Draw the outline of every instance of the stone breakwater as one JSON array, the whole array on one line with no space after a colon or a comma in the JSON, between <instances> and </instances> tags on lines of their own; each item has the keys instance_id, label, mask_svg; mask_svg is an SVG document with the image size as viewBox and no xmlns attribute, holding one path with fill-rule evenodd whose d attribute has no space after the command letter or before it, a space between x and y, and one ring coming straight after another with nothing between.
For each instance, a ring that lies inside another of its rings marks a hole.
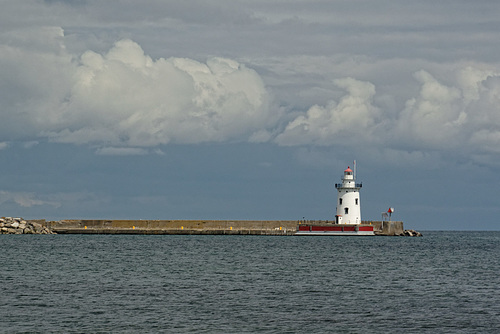
<instances>
[{"instance_id":1,"label":"stone breakwater","mask_svg":"<svg viewBox=\"0 0 500 334\"><path fill-rule=\"evenodd\" d=\"M31 221L27 221L21 218L3 217L0 220L0 234L56 234L48 228L39 223Z\"/></svg>"},{"instance_id":2,"label":"stone breakwater","mask_svg":"<svg viewBox=\"0 0 500 334\"><path fill-rule=\"evenodd\" d=\"M412 230L404 230L404 233L401 235L404 236L417 237L421 237L422 235L422 233L411 229Z\"/></svg>"},{"instance_id":3,"label":"stone breakwater","mask_svg":"<svg viewBox=\"0 0 500 334\"><path fill-rule=\"evenodd\" d=\"M0 221L0 234L206 234L212 235L225 234L254 235L295 235L301 224L321 226L333 226L335 222L327 221L240 221L218 220L69 220L55 221L35 220L25 220L21 218L2 217ZM404 230L402 221L363 221L363 225L372 225L375 235L384 236L407 236L411 237L422 236L420 232L413 230Z\"/></svg>"}]
</instances>

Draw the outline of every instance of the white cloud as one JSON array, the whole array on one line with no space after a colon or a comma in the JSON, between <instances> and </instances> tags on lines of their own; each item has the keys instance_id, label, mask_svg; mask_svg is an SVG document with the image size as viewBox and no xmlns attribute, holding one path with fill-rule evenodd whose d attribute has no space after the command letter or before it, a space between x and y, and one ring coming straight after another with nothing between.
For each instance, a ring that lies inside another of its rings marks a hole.
<instances>
[{"instance_id":1,"label":"white cloud","mask_svg":"<svg viewBox=\"0 0 500 334\"><path fill-rule=\"evenodd\" d=\"M308 110L305 115L301 115L289 122L284 131L276 137L276 142L282 146L307 144L349 146L364 140L371 138L374 132L379 124L378 120L380 113L379 109L372 104L373 98L375 94L375 86L370 83L349 78L334 80L335 85L347 91L349 93L343 96L338 103L331 99L326 106L315 105Z\"/></svg>"},{"instance_id":2,"label":"white cloud","mask_svg":"<svg viewBox=\"0 0 500 334\"><path fill-rule=\"evenodd\" d=\"M388 157L419 157L428 156L435 151L452 151L459 156L480 156L479 153L500 153L500 74L493 68L488 69L470 66L465 66L449 73L447 85L427 71L422 70L415 72L414 77L421 87L415 97L408 98L403 109L395 113L381 108L375 105L375 86L371 83L348 78L334 81L337 86L345 89L348 93L341 97L338 103L331 99L325 106L315 105L289 122L283 132L276 137L276 142L281 145L316 145L354 147L376 147Z\"/></svg>"},{"instance_id":3,"label":"white cloud","mask_svg":"<svg viewBox=\"0 0 500 334\"><path fill-rule=\"evenodd\" d=\"M482 152L499 152L498 147L500 143L500 77L497 71L491 70L487 71L469 67L457 71L456 80L452 86L441 83L428 73L423 71L417 73L416 77L422 85L419 95L407 102L405 110L402 112L397 124L399 132L398 136L403 141L415 147L422 149L430 148L435 150L452 149L465 154L476 154Z\"/></svg>"},{"instance_id":4,"label":"white cloud","mask_svg":"<svg viewBox=\"0 0 500 334\"><path fill-rule=\"evenodd\" d=\"M22 137L37 131L40 137L45 136L56 142L113 146L148 147L171 142L182 143L195 143L226 140L245 141L249 139L262 138L262 131L275 125L280 115L269 110L270 98L262 80L256 72L233 60L224 58L210 58L206 63L184 58L161 58L154 60L144 52L138 44L130 40L119 40L107 53L101 54L89 50L79 57L65 52L62 29L44 29L37 34L16 31L14 35L29 36L30 41L40 34L50 41L42 47L27 47L28 42L11 46L9 38L3 38L1 62L3 66L2 85L13 87L11 92L6 91L2 104L3 111L9 124L4 123L4 134Z\"/></svg>"},{"instance_id":5,"label":"white cloud","mask_svg":"<svg viewBox=\"0 0 500 334\"><path fill-rule=\"evenodd\" d=\"M40 199L40 197L34 193L28 192L18 192L0 191L0 204L7 202L13 202L17 204L22 207L43 206L47 205L52 206L56 208L62 206L58 201L44 200Z\"/></svg>"},{"instance_id":6,"label":"white cloud","mask_svg":"<svg viewBox=\"0 0 500 334\"><path fill-rule=\"evenodd\" d=\"M238 140L247 140L254 132L271 125L276 118L271 115L269 109L269 97L262 81L256 72L230 59L212 58L205 64L190 59L176 58L153 60L143 52L139 45L130 40L121 40L104 56L90 51L82 56L76 73L70 101L63 118L70 127L50 132L51 139L59 142L82 143L103 143L139 147L154 146L171 142L184 143L197 143L211 141Z\"/></svg>"},{"instance_id":7,"label":"white cloud","mask_svg":"<svg viewBox=\"0 0 500 334\"><path fill-rule=\"evenodd\" d=\"M462 144L456 140L459 133L462 126L467 120L467 115L464 109L463 96L460 90L455 87L450 87L440 83L430 74L425 71L420 71L415 73L415 77L421 84L421 89L418 96L407 101L406 106L400 115L397 125L401 139L406 139L405 141L415 142L417 146L429 148L446 148L455 147ZM455 140L449 140L452 136Z\"/></svg>"},{"instance_id":8,"label":"white cloud","mask_svg":"<svg viewBox=\"0 0 500 334\"><path fill-rule=\"evenodd\" d=\"M303 145L356 147L360 145L412 152L452 150L461 154L493 154L498 150L500 127L500 72L497 65L471 62L439 63L418 59L411 67L408 59L381 59L343 54L333 60L329 57L289 56L293 58L268 58L259 65L276 92L282 94L275 103L258 73L233 59L213 57L204 62L186 58L151 58L137 42L128 39L120 40L111 47L97 52L87 50L77 54L66 48L67 38L60 27L38 27L8 30L0 34L0 148L5 149L10 141L27 141L25 148L47 138L53 142L95 145L97 154L136 154L155 153L154 147L170 143L194 143L231 141L266 142L271 141L284 146ZM408 81L405 76L416 67L427 69L414 71L414 81Z\"/></svg>"}]
</instances>

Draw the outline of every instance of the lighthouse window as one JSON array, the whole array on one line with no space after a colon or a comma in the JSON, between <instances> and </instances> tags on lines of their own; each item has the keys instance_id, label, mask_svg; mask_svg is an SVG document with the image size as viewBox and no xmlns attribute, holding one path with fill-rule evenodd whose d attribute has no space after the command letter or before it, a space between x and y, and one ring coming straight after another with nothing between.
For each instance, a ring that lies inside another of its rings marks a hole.
<instances>
[{"instance_id":1,"label":"lighthouse window","mask_svg":"<svg viewBox=\"0 0 500 334\"><path fill-rule=\"evenodd\" d=\"M355 204L358 205L358 198L355 199Z\"/></svg>"},{"instance_id":2,"label":"lighthouse window","mask_svg":"<svg viewBox=\"0 0 500 334\"><path fill-rule=\"evenodd\" d=\"M347 216L349 209L347 208L344 209L344 214L346 214Z\"/></svg>"},{"instance_id":3,"label":"lighthouse window","mask_svg":"<svg viewBox=\"0 0 500 334\"><path fill-rule=\"evenodd\" d=\"M339 205L342 205L342 198L340 198L339 201Z\"/></svg>"}]
</instances>

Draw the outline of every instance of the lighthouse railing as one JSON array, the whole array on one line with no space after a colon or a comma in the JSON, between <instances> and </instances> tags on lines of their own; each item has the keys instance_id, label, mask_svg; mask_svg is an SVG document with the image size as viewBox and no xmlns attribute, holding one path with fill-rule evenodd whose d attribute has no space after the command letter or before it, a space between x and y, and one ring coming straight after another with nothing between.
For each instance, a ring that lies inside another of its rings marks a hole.
<instances>
[{"instance_id":1,"label":"lighthouse railing","mask_svg":"<svg viewBox=\"0 0 500 334\"><path fill-rule=\"evenodd\" d=\"M350 187L344 187L342 183L336 183L335 186L336 189L343 188L352 188ZM356 183L354 188L362 188L362 183Z\"/></svg>"}]
</instances>

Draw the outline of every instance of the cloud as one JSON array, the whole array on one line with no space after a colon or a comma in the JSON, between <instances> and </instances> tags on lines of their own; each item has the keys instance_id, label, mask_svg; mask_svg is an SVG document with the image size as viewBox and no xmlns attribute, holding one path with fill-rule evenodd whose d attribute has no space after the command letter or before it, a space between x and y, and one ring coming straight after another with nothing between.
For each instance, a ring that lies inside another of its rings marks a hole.
<instances>
[{"instance_id":1,"label":"cloud","mask_svg":"<svg viewBox=\"0 0 500 334\"><path fill-rule=\"evenodd\" d=\"M0 191L0 204L8 202L13 202L22 207L28 208L35 206L43 206L48 205L57 208L61 206L60 202L54 201L48 201L40 199L35 193L27 192L18 192Z\"/></svg>"},{"instance_id":2,"label":"cloud","mask_svg":"<svg viewBox=\"0 0 500 334\"><path fill-rule=\"evenodd\" d=\"M4 149L8 147L8 143L6 142L0 142L0 150Z\"/></svg>"},{"instance_id":3,"label":"cloud","mask_svg":"<svg viewBox=\"0 0 500 334\"><path fill-rule=\"evenodd\" d=\"M462 144L459 140L448 140L452 137L456 139L462 127L467 120L467 114L464 109L464 101L462 93L459 88L447 86L437 81L432 75L427 72L422 70L415 73L415 77L421 84L420 92L418 96L407 101L405 109L401 113L397 125L399 136L407 142L409 141L414 142L416 146L423 148L452 148Z\"/></svg>"},{"instance_id":4,"label":"cloud","mask_svg":"<svg viewBox=\"0 0 500 334\"><path fill-rule=\"evenodd\" d=\"M69 5L83 5L88 1L86 0L44 0L45 3L50 4L59 3Z\"/></svg>"},{"instance_id":5,"label":"cloud","mask_svg":"<svg viewBox=\"0 0 500 334\"><path fill-rule=\"evenodd\" d=\"M39 131L48 129L59 121L71 83L71 74L74 69L71 56L66 51L64 45L64 36L61 28L53 27L39 27L8 31L0 34L0 116L3 120L0 124L0 138L31 140L38 135Z\"/></svg>"},{"instance_id":6,"label":"cloud","mask_svg":"<svg viewBox=\"0 0 500 334\"><path fill-rule=\"evenodd\" d=\"M272 124L272 116L269 109L269 97L262 81L256 72L230 59L212 58L205 64L190 59L176 58L153 60L145 54L138 44L130 40L121 40L107 54L102 55L89 51L82 55L75 77L75 81L71 94L71 99L62 117L69 126L56 131L47 132L53 141L69 143L101 143L139 147L154 146L171 142L182 143L194 143L230 140L246 140L256 132Z\"/></svg>"},{"instance_id":7,"label":"cloud","mask_svg":"<svg viewBox=\"0 0 500 334\"><path fill-rule=\"evenodd\" d=\"M304 115L301 115L288 123L284 131L276 137L276 142L281 145L285 146L306 144L323 145L335 145L348 146L372 138L374 132L379 124L378 119L381 111L371 103L375 94L375 87L372 83L356 80L350 77L333 81L336 86L345 90L348 94L343 96L338 103L331 99L326 106L313 105Z\"/></svg>"},{"instance_id":8,"label":"cloud","mask_svg":"<svg viewBox=\"0 0 500 334\"><path fill-rule=\"evenodd\" d=\"M34 147L38 145L39 143L39 141L28 141L23 144L23 146L24 148L29 149Z\"/></svg>"},{"instance_id":9,"label":"cloud","mask_svg":"<svg viewBox=\"0 0 500 334\"><path fill-rule=\"evenodd\" d=\"M476 154L482 152L499 152L498 147L500 143L500 77L498 71L466 67L456 72L456 80L452 85L446 85L440 82L430 74L424 71L417 72L415 76L421 84L421 89L418 96L407 101L406 107L402 112L396 126L399 132L398 137L404 142L420 149L446 150L450 149L463 154Z\"/></svg>"},{"instance_id":10,"label":"cloud","mask_svg":"<svg viewBox=\"0 0 500 334\"><path fill-rule=\"evenodd\" d=\"M256 72L230 59L216 58L209 59L206 64L189 59L181 58L159 59L155 61L145 54L138 44L130 40L121 40L104 56L91 52L85 53L81 58L81 64L78 68L75 85L72 92L72 99L66 114L72 127L49 133L53 141L61 142L84 143L98 142L143 147L170 143L194 143L230 140L246 140L255 132L270 125L269 97L262 81Z\"/></svg>"},{"instance_id":11,"label":"cloud","mask_svg":"<svg viewBox=\"0 0 500 334\"><path fill-rule=\"evenodd\" d=\"M421 70L414 73L414 77L421 87L416 95L407 99L403 109L395 113L378 107L375 102L375 87L372 83L348 78L336 80L335 84L347 92L339 101L331 100L323 106L317 104L288 122L283 132L276 137L277 144L287 146L298 145L358 147L375 147L385 156L422 156L434 151L451 152L458 156L470 156L480 153L496 153L500 152L500 86L500 74L493 68L487 69L468 66L453 71L446 84L427 71ZM395 154L399 150L405 154Z\"/></svg>"},{"instance_id":12,"label":"cloud","mask_svg":"<svg viewBox=\"0 0 500 334\"><path fill-rule=\"evenodd\" d=\"M233 59L212 57L203 62L187 58L153 58L137 43L130 39L122 39L110 47L74 53L66 47L67 39L62 28L50 26L9 30L0 34L0 150L12 141L38 142L48 139L53 142L90 145L98 148L96 154L117 155L155 153L154 148L170 143L193 144L207 142L273 142L283 146L333 146L374 148L415 152L452 150L459 155L495 154L498 150L500 127L500 71L496 66L477 63L451 63L441 64L419 60L411 68L418 67L410 84L403 73L409 71L409 60L395 59L378 60L370 57L345 55L331 62L330 57L299 57L276 62L270 67L264 60L259 69L282 96L276 102L258 72ZM395 74L389 73L391 66L396 67ZM283 96L291 98L289 105ZM335 73L327 70L333 66Z\"/></svg>"},{"instance_id":13,"label":"cloud","mask_svg":"<svg viewBox=\"0 0 500 334\"><path fill-rule=\"evenodd\" d=\"M128 39L118 41L107 53L85 52L80 56L69 54L64 48L64 35L61 29L47 28L40 32L48 42L42 47L28 47L26 43L11 45L5 43L0 46L3 52L0 61L3 66L2 86L15 87L5 91L2 108L9 125L4 125L4 135L26 136L35 132L40 137L47 137L53 142L128 147L149 147L170 143L193 143L230 141L263 140L266 129L271 129L279 119L279 114L270 110L270 97L260 76L253 70L231 59L213 57L203 63L187 58L160 58L155 60L148 56L138 44ZM16 31L12 34L22 36L26 39L35 38L37 34Z\"/></svg>"},{"instance_id":14,"label":"cloud","mask_svg":"<svg viewBox=\"0 0 500 334\"><path fill-rule=\"evenodd\" d=\"M148 153L148 150L142 148L128 147L104 147L96 150L96 154L101 155L143 155Z\"/></svg>"}]
</instances>

